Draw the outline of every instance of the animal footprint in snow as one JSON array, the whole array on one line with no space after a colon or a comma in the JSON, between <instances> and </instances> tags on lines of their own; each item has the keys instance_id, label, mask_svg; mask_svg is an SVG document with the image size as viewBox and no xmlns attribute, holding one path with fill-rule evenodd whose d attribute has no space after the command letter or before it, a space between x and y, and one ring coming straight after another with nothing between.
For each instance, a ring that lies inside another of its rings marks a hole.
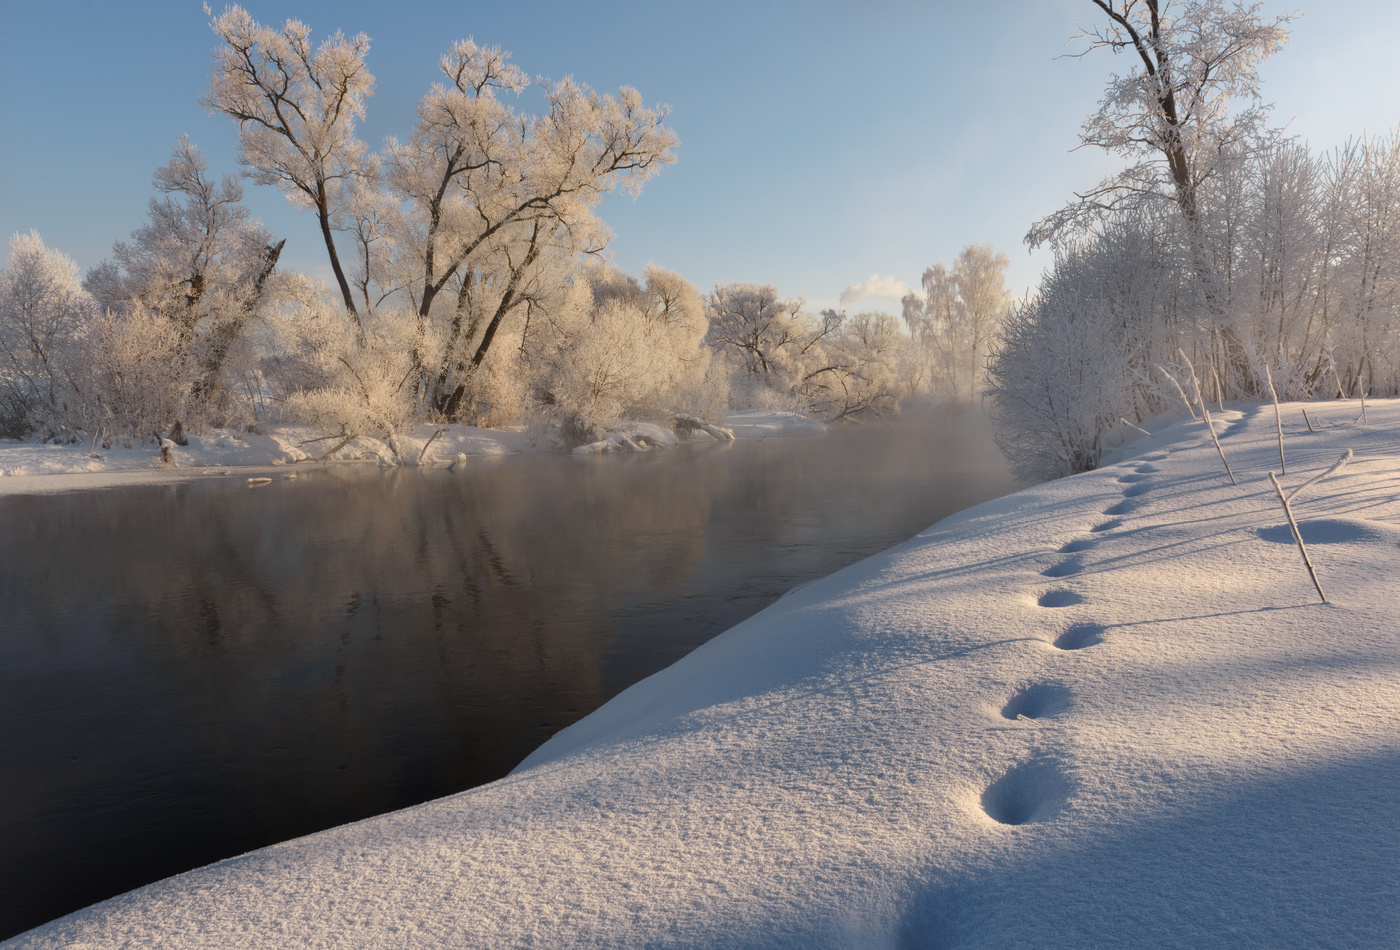
<instances>
[{"instance_id":1,"label":"animal footprint in snow","mask_svg":"<svg viewBox=\"0 0 1400 950\"><path fill-rule=\"evenodd\" d=\"M1090 529L1092 533L1100 533L1114 530L1123 526L1124 522L1120 519L1114 519L1100 524Z\"/></svg>"},{"instance_id":2,"label":"animal footprint in snow","mask_svg":"<svg viewBox=\"0 0 1400 950\"><path fill-rule=\"evenodd\" d=\"M1153 487L1151 483L1144 482L1130 486L1122 491L1122 495L1126 498L1131 498L1144 495L1151 491Z\"/></svg>"},{"instance_id":3,"label":"animal footprint in snow","mask_svg":"<svg viewBox=\"0 0 1400 950\"><path fill-rule=\"evenodd\" d=\"M1119 515L1132 513L1137 510L1142 506L1142 502L1131 498L1125 498L1125 499L1108 508L1104 509L1102 513L1106 515Z\"/></svg>"},{"instance_id":4,"label":"animal footprint in snow","mask_svg":"<svg viewBox=\"0 0 1400 950\"><path fill-rule=\"evenodd\" d=\"M1059 549L1059 553L1067 554L1081 552L1090 550L1097 546L1100 542L1093 539L1079 539L1068 542Z\"/></svg>"},{"instance_id":5,"label":"animal footprint in snow","mask_svg":"<svg viewBox=\"0 0 1400 950\"><path fill-rule=\"evenodd\" d=\"M1106 629L1103 625L1091 622L1080 622L1069 626L1053 643L1056 648L1067 651L1082 649L1103 643L1103 634Z\"/></svg>"},{"instance_id":6,"label":"animal footprint in snow","mask_svg":"<svg viewBox=\"0 0 1400 950\"><path fill-rule=\"evenodd\" d=\"M1069 796L1070 788L1069 783L1058 766L1051 761L1033 760L1016 766L987 788L981 796L982 807L990 818L1004 825L1020 825L1047 820L1059 811Z\"/></svg>"},{"instance_id":7,"label":"animal footprint in snow","mask_svg":"<svg viewBox=\"0 0 1400 950\"><path fill-rule=\"evenodd\" d=\"M1075 558L1070 558L1048 568L1042 572L1042 576L1055 578L1068 576L1080 573L1083 569L1083 565L1079 559Z\"/></svg>"},{"instance_id":8,"label":"animal footprint in snow","mask_svg":"<svg viewBox=\"0 0 1400 950\"><path fill-rule=\"evenodd\" d=\"M1077 592L1065 589L1054 589L1042 594L1037 602L1039 607L1052 608L1061 608L1075 605L1085 602L1085 598Z\"/></svg>"},{"instance_id":9,"label":"animal footprint in snow","mask_svg":"<svg viewBox=\"0 0 1400 950\"><path fill-rule=\"evenodd\" d=\"M1072 703L1072 692L1066 687L1056 683L1038 683L1024 688L1015 693L1002 709L1002 717L1011 720L1029 719L1035 720L1053 717L1068 710Z\"/></svg>"},{"instance_id":10,"label":"animal footprint in snow","mask_svg":"<svg viewBox=\"0 0 1400 950\"><path fill-rule=\"evenodd\" d=\"M1148 480L1148 474L1135 473L1122 476L1116 480L1120 483L1136 483Z\"/></svg>"},{"instance_id":11,"label":"animal footprint in snow","mask_svg":"<svg viewBox=\"0 0 1400 950\"><path fill-rule=\"evenodd\" d=\"M1160 472L1160 468L1153 464L1147 463L1138 466L1135 470L1136 473L1143 474L1150 474Z\"/></svg>"}]
</instances>

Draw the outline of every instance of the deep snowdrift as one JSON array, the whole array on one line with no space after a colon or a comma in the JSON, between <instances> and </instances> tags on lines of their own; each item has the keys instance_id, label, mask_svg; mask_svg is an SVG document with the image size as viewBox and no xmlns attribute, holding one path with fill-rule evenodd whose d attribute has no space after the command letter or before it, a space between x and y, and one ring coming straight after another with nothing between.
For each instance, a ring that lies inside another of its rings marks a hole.
<instances>
[{"instance_id":1,"label":"deep snowdrift","mask_svg":"<svg viewBox=\"0 0 1400 950\"><path fill-rule=\"evenodd\" d=\"M1222 443L1241 485L1232 488L1201 423L1184 423L1140 439L1117 464L985 504L944 521L904 544L794 592L553 738L504 780L464 793L222 862L105 902L14 939L12 946L373 947L1239 947L1396 946L1400 926L1400 401L1370 405L1368 427L1326 424L1309 433L1296 406L1284 407L1290 487L1352 450L1356 459L1294 503L1330 605L1319 604L1265 473L1279 468L1272 407L1220 414Z\"/></svg>"}]
</instances>

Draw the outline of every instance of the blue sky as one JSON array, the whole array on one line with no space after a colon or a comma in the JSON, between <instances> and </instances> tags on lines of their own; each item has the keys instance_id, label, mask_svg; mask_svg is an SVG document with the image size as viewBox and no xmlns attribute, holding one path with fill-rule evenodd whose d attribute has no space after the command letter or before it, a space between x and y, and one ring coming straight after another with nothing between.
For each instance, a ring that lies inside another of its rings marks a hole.
<instances>
[{"instance_id":1,"label":"blue sky","mask_svg":"<svg viewBox=\"0 0 1400 950\"><path fill-rule=\"evenodd\" d=\"M846 287L876 276L917 287L924 266L952 259L967 242L991 242L1011 258L1010 284L1017 294L1034 285L1048 258L1020 243L1027 226L1115 166L1111 157L1074 149L1079 123L1095 106L1107 74L1128 64L1109 55L1061 59L1067 39L1097 12L1088 0L991 0L837 3L460 2L387 3L262 0L244 4L263 23L300 17L321 37L336 29L369 34L376 89L361 136L376 147L386 135L408 135L416 101L434 79L437 58L462 35L505 47L531 75L572 76L605 92L633 84L649 102L669 103L681 144L678 163L647 184L640 198L609 196L600 213L616 234L611 250L619 267L636 274L650 261L678 270L704 291L719 281L760 280L817 308L835 305ZM0 237L33 228L87 269L143 222L152 175L183 132L202 148L216 173L237 171L232 127L198 107L214 43L201 2L0 2ZM1400 37L1400 10L1378 2L1327 0L1294 24L1292 45L1264 66L1264 94L1295 133L1326 149L1362 132L1390 132L1400 121L1400 64L1391 53ZM287 242L283 265L329 277L314 220L291 209L274 190L247 185L247 204ZM894 299L851 302L850 307L898 310Z\"/></svg>"}]
</instances>

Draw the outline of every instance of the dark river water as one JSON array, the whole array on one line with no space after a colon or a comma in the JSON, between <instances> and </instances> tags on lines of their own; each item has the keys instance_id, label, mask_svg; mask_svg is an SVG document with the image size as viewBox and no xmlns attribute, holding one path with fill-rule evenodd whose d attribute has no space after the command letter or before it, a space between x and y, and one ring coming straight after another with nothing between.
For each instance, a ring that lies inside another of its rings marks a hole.
<instances>
[{"instance_id":1,"label":"dark river water","mask_svg":"<svg viewBox=\"0 0 1400 950\"><path fill-rule=\"evenodd\" d=\"M0 497L0 939L125 890L250 849L472 787L501 777L550 735L800 584L900 542L949 513L1016 489L979 415L835 430L829 436L699 444L635 456L588 457L534 455L472 461L463 472L297 466L297 478L250 490L245 475L67 494Z\"/></svg>"}]
</instances>

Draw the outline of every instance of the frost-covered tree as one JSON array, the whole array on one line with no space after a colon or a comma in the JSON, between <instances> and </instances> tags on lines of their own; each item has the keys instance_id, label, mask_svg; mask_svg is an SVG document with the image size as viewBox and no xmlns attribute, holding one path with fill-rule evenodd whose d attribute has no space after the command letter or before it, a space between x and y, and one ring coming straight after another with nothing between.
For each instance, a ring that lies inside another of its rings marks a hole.
<instances>
[{"instance_id":1,"label":"frost-covered tree","mask_svg":"<svg viewBox=\"0 0 1400 950\"><path fill-rule=\"evenodd\" d=\"M1247 351L1230 321L1223 319L1225 291L1206 246L1207 223L1201 216L1202 189L1214 177L1276 142L1279 133L1265 126L1269 109L1259 98L1258 64L1286 44L1289 14L1265 18L1259 5L1221 0L1092 0L1107 16L1109 23L1082 31L1087 47L1079 57L1104 48L1129 56L1133 65L1125 75L1113 74L1096 113L1084 121L1081 143L1102 148L1126 159L1130 165L1032 227L1026 239L1032 245L1082 237L1107 213L1139 211L1147 204L1171 200L1181 215L1203 304L1217 345L1222 349L1226 385L1252 392L1260 385L1252 376Z\"/></svg>"},{"instance_id":2,"label":"frost-covered tree","mask_svg":"<svg viewBox=\"0 0 1400 950\"><path fill-rule=\"evenodd\" d=\"M707 299L710 320L707 341L734 367L733 396L737 405L804 409L811 408L812 396L823 381L818 378L838 368L828 360L823 343L841 325L842 315L830 310L815 319L803 311L804 302L799 299L782 299L774 286L751 283L719 284Z\"/></svg>"},{"instance_id":3,"label":"frost-covered tree","mask_svg":"<svg viewBox=\"0 0 1400 950\"><path fill-rule=\"evenodd\" d=\"M650 265L641 282L606 267L591 268L588 280L576 282L570 300L541 317L524 352L548 419L556 423L567 444L591 442L628 420L669 420L680 412L710 415L724 408L726 379L712 370L712 352L703 344L707 328L703 302L693 287L676 273Z\"/></svg>"},{"instance_id":4,"label":"frost-covered tree","mask_svg":"<svg viewBox=\"0 0 1400 950\"><path fill-rule=\"evenodd\" d=\"M291 202L314 212L346 310L356 314L355 300L333 237L350 185L373 170L364 145L355 135L355 123L364 117L365 100L372 94L374 79L364 64L370 41L363 33L348 40L338 30L314 49L307 24L289 19L280 30L257 23L245 9L234 5L212 19L211 27L219 39L210 85L201 101L209 111L225 114L237 123L241 160L256 183L279 186Z\"/></svg>"},{"instance_id":5,"label":"frost-covered tree","mask_svg":"<svg viewBox=\"0 0 1400 950\"><path fill-rule=\"evenodd\" d=\"M903 319L915 344L918 381L922 389L952 403L972 403L982 383L986 358L1009 311L1010 299L1005 286L1005 273L1010 260L988 244L967 245L957 258L951 271L940 263L927 268L922 276L923 296L912 293L903 298Z\"/></svg>"},{"instance_id":6,"label":"frost-covered tree","mask_svg":"<svg viewBox=\"0 0 1400 950\"><path fill-rule=\"evenodd\" d=\"M609 235L594 213L602 194L620 187L634 192L673 157L676 137L663 123L667 109L647 107L636 90L624 86L616 95L602 95L571 79L540 83L546 107L539 115L519 114L506 100L526 88L527 77L501 49L462 39L439 60L442 77L419 102L413 132L405 142L389 139L382 154L370 156L352 134L373 84L364 62L369 40L362 35L347 42L338 32L313 52L306 25L291 20L279 31L259 24L236 6L212 21L221 44L206 104L238 121L243 159L259 182L276 183L315 209L346 306L366 327L381 306L415 312L408 386L421 411L448 419L480 422L488 390L502 395L506 365L519 363L508 353L487 365L512 320L525 338L531 321L566 296L581 256L596 255L605 248ZM352 266L343 270L333 232L345 231L355 247Z\"/></svg>"},{"instance_id":7,"label":"frost-covered tree","mask_svg":"<svg viewBox=\"0 0 1400 950\"><path fill-rule=\"evenodd\" d=\"M802 300L782 298L773 286L750 283L719 284L706 300L709 317L708 344L730 369L730 404L735 408L774 408L812 413L829 421L859 421L891 417L898 412L900 400L912 390L909 338L899 328L899 320L885 313L865 312L852 317L828 308L815 316L804 311Z\"/></svg>"},{"instance_id":8,"label":"frost-covered tree","mask_svg":"<svg viewBox=\"0 0 1400 950\"><path fill-rule=\"evenodd\" d=\"M1056 261L1037 296L1018 311L992 364L991 392L1012 463L1045 476L1092 468L1121 418L1140 419L1162 410L1172 396L1172 379L1195 372L1208 399L1255 395L1263 384L1265 366L1292 396L1310 391L1333 364L1339 283L1347 242L1333 223L1342 207L1317 164L1266 126L1269 108L1259 98L1258 65L1286 42L1290 14L1266 17L1260 6L1214 0L1093 0L1108 22L1082 32L1088 46L1078 56L1105 48L1129 57L1128 72L1112 75L1098 109L1084 124L1080 141L1122 156L1128 166L1030 228L1028 244L1052 243ZM1087 342L1086 327L1101 335L1092 360L1074 349Z\"/></svg>"},{"instance_id":9,"label":"frost-covered tree","mask_svg":"<svg viewBox=\"0 0 1400 950\"><path fill-rule=\"evenodd\" d=\"M661 124L667 110L647 108L634 88L623 88L616 97L599 94L571 80L542 85L548 111L535 116L517 114L500 96L521 92L527 80L505 52L467 40L456 42L439 64L447 82L436 84L419 104L417 125L409 142L387 144L384 179L390 191L408 210L401 267L425 337L431 321L450 327L442 351L418 354L426 403L449 417L457 415L471 375L482 366L506 318L541 302L542 279L554 260L601 251L608 237L593 212L601 195L619 186L634 192L672 158L676 136ZM489 298L495 305L480 309L480 298ZM474 294L479 312L467 312Z\"/></svg>"},{"instance_id":10,"label":"frost-covered tree","mask_svg":"<svg viewBox=\"0 0 1400 950\"><path fill-rule=\"evenodd\" d=\"M1332 246L1338 249L1335 319L1330 313L1326 331L1329 357L1339 375L1341 393L1354 394L1358 389L1378 393L1400 393L1400 293L1400 130L1388 136L1355 141L1333 155L1330 179L1334 194L1326 204L1337 211L1330 223L1334 231Z\"/></svg>"},{"instance_id":11,"label":"frost-covered tree","mask_svg":"<svg viewBox=\"0 0 1400 950\"><path fill-rule=\"evenodd\" d=\"M211 415L214 422L246 413L240 406L241 373L249 372L255 358L250 337L258 325L257 316L276 283L274 271L283 246L244 207L242 187L232 175L215 180L199 150L185 137L174 148L169 163L155 173L147 223L132 233L130 241L115 243L112 258L90 271L84 284L113 319L103 323L103 339L114 346L128 316L130 332L140 339L152 338L151 352L162 351L164 371L173 386L188 390L182 417L158 418L171 404L164 397L147 407L150 427L164 430L176 421L197 427ZM135 390L125 388L109 397L95 394L98 402L125 402ZM165 319L172 329L152 336L151 319ZM140 352L140 346L118 345L123 351ZM127 403L121 413L128 416L138 408Z\"/></svg>"},{"instance_id":12,"label":"frost-covered tree","mask_svg":"<svg viewBox=\"0 0 1400 950\"><path fill-rule=\"evenodd\" d=\"M78 353L97 306L81 285L76 264L66 255L45 246L37 231L24 235L16 234L9 240L9 264L0 271L0 435L18 437L46 424L56 426L78 407L84 383Z\"/></svg>"},{"instance_id":13,"label":"frost-covered tree","mask_svg":"<svg viewBox=\"0 0 1400 950\"><path fill-rule=\"evenodd\" d=\"M1265 124L1269 109L1259 97L1258 65L1288 42L1285 27L1294 15L1262 16L1261 5L1217 0L1091 0L1107 16L1108 24L1086 28L1078 38L1088 44L1076 57L1104 49L1129 57L1131 66L1125 74L1112 74L1097 111L1084 121L1080 142L1114 153L1132 164L1033 226L1026 238L1032 246L1084 233L1107 212L1136 210L1144 203L1170 197L1190 224L1195 224L1201 188L1224 162L1239 160L1272 138Z\"/></svg>"},{"instance_id":14,"label":"frost-covered tree","mask_svg":"<svg viewBox=\"0 0 1400 950\"><path fill-rule=\"evenodd\" d=\"M889 314L878 312L861 312L852 317L841 317L839 328L827 341L825 347L828 369L811 377L807 386L815 408L830 422L886 419L898 414L901 401L911 390L909 363L910 340L900 329L898 320Z\"/></svg>"},{"instance_id":15,"label":"frost-covered tree","mask_svg":"<svg viewBox=\"0 0 1400 950\"><path fill-rule=\"evenodd\" d=\"M1198 226L1193 228L1168 204L1108 217L1079 241L1057 248L1055 263L1033 303L1018 310L1012 337L993 360L993 395L1004 442L1015 463L1049 476L1092 467L1124 418L1137 422L1170 408L1183 412L1177 385L1194 394L1190 376L1198 378L1203 397L1212 402L1256 397L1247 380L1271 379L1281 399L1305 399L1400 394L1400 235L1400 135L1356 141L1328 155L1314 155L1295 143L1279 143L1214 176L1198 194ZM1196 264L1203 253L1216 277L1208 298ZM1080 330L1090 326L1102 344L1091 347ZM1051 426L1042 415L1054 411L1058 422ZM1086 350L1063 343L1078 338ZM1036 408L1036 392L1048 403Z\"/></svg>"}]
</instances>

